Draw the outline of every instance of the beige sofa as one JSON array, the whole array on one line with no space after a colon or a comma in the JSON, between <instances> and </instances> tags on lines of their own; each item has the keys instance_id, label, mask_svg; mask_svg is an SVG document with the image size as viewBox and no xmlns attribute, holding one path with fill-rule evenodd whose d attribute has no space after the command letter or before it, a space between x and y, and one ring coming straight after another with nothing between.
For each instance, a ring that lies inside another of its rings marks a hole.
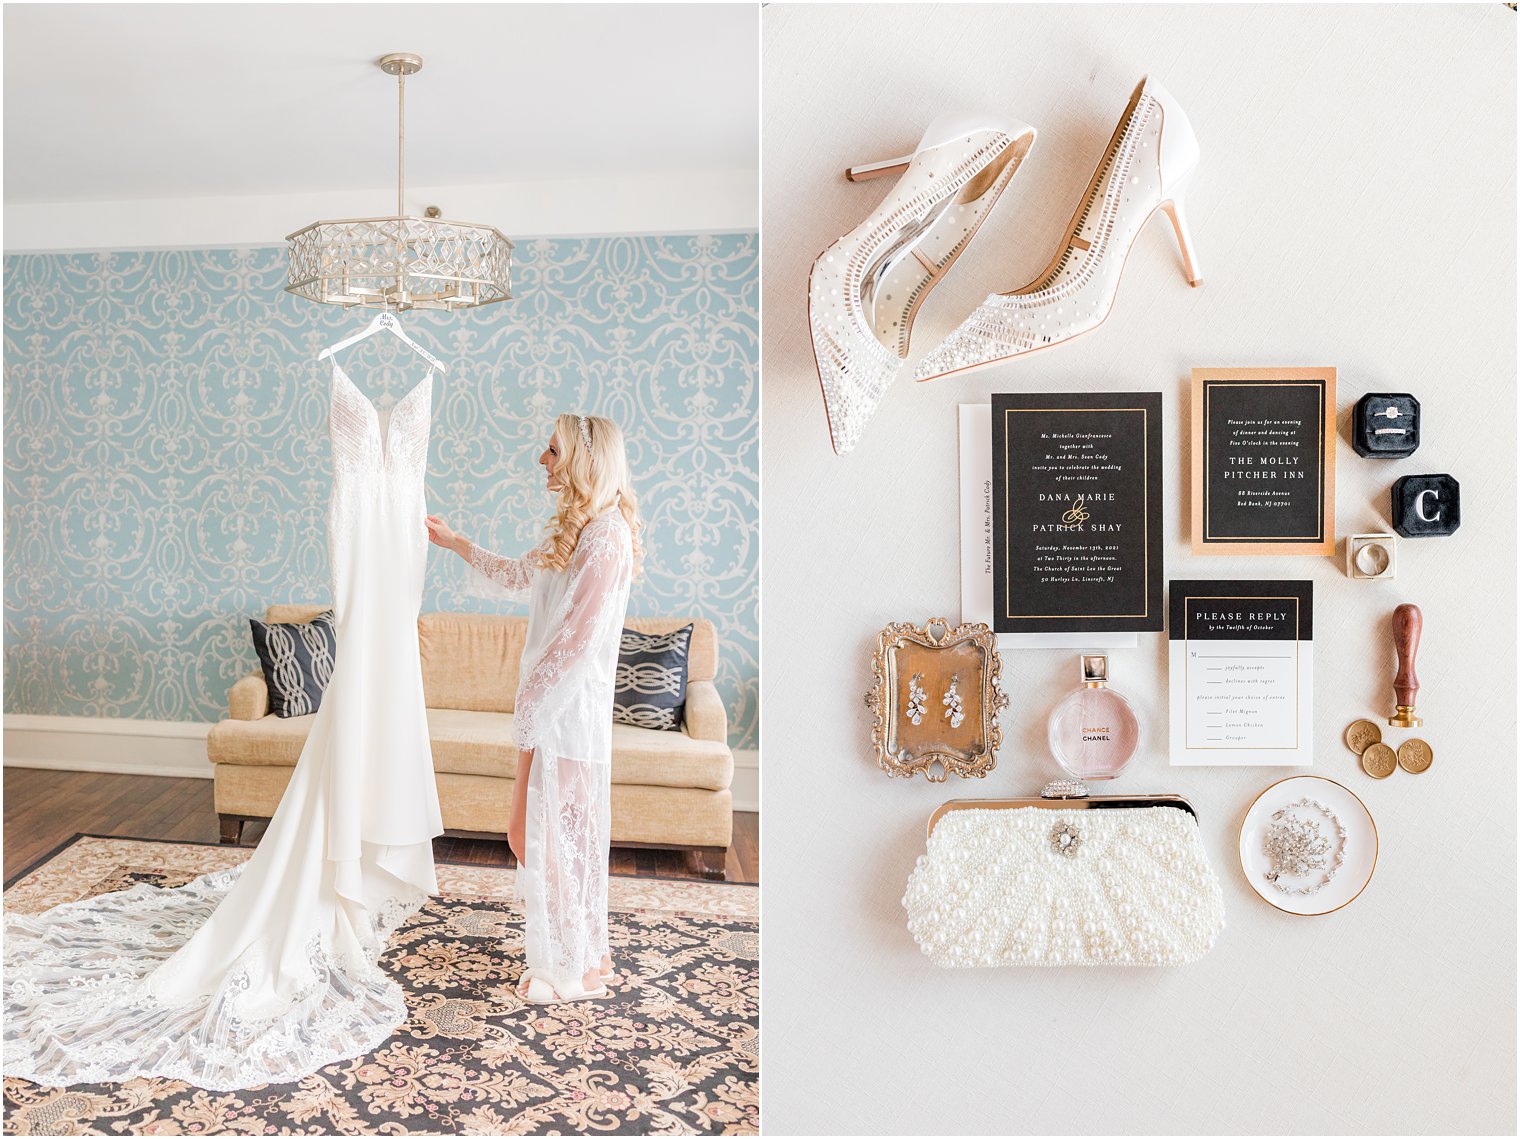
<instances>
[{"instance_id":1,"label":"beige sofa","mask_svg":"<svg viewBox=\"0 0 1520 1139\"><path fill-rule=\"evenodd\" d=\"M727 716L714 682L718 648L714 626L703 618L627 618L626 627L656 634L695 624L690 646L687 699L683 731L658 731L614 724L612 732L612 845L681 849L706 877L721 879L732 832L732 754L727 744ZM525 617L454 613L425 613L418 620L421 663L435 774L445 828L453 835L505 840L516 764L512 714L526 624ZM267 687L261 671L237 680L229 694L230 716L213 727L207 739L208 758L215 768L215 798L223 843L239 843L245 820L270 818L293 772L313 716L279 718L269 712ZM266 612L267 622L307 622L326 607L310 605L273 605Z\"/></svg>"}]
</instances>

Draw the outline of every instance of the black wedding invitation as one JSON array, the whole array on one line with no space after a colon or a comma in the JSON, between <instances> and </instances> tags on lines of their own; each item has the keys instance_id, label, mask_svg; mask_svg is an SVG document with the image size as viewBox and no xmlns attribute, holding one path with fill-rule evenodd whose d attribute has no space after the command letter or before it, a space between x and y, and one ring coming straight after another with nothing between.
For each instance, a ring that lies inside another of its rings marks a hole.
<instances>
[{"instance_id":1,"label":"black wedding invitation","mask_svg":"<svg viewBox=\"0 0 1520 1139\"><path fill-rule=\"evenodd\" d=\"M1162 630L1162 393L993 394L993 628L1000 633L1155 631Z\"/></svg>"},{"instance_id":2,"label":"black wedding invitation","mask_svg":"<svg viewBox=\"0 0 1520 1139\"><path fill-rule=\"evenodd\" d=\"M1335 511L1336 373L1332 367L1299 368L1194 369L1192 379L1192 553L1197 554L1334 554L1336 544Z\"/></svg>"}]
</instances>

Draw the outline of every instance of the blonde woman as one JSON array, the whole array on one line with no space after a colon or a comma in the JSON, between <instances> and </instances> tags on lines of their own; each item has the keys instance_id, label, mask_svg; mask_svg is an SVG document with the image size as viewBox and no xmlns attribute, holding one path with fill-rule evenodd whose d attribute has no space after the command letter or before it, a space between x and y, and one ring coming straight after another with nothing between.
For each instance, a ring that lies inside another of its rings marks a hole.
<instances>
[{"instance_id":1,"label":"blonde woman","mask_svg":"<svg viewBox=\"0 0 1520 1139\"><path fill-rule=\"evenodd\" d=\"M607 940L607 883L610 825L610 759L614 677L631 578L641 553L639 520L621 429L607 418L562 413L539 460L558 502L545 539L520 559L486 551L433 515L426 516L429 540L460 555L468 564L467 592L479 596L527 601L530 609L514 712L518 759L508 840L518 861L517 894L525 913L525 965L517 993L536 1004L606 996L613 975Z\"/></svg>"}]
</instances>

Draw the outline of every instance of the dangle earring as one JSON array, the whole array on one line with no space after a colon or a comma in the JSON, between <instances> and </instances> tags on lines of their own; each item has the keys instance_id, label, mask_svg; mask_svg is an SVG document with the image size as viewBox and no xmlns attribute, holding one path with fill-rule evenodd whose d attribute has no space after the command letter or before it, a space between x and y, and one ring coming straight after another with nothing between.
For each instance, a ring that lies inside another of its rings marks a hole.
<instances>
[{"instance_id":1,"label":"dangle earring","mask_svg":"<svg viewBox=\"0 0 1520 1139\"><path fill-rule=\"evenodd\" d=\"M907 707L907 714L910 721L915 726L920 725L926 713L926 691L921 687L922 673L915 673L910 680L909 699Z\"/></svg>"},{"instance_id":2,"label":"dangle earring","mask_svg":"<svg viewBox=\"0 0 1520 1139\"><path fill-rule=\"evenodd\" d=\"M951 683L942 700L942 704L946 706L945 717L951 721L952 728L958 728L964 720L963 702L958 690L958 676L952 676Z\"/></svg>"}]
</instances>

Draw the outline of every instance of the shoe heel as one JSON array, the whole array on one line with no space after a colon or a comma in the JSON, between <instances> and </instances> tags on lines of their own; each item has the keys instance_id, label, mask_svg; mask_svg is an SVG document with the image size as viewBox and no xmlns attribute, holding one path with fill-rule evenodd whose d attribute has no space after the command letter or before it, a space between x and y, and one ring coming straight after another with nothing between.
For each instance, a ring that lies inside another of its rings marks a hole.
<instances>
[{"instance_id":1,"label":"shoe heel","mask_svg":"<svg viewBox=\"0 0 1520 1139\"><path fill-rule=\"evenodd\" d=\"M1179 197L1161 203L1160 208L1166 213L1172 224L1181 252L1184 270L1191 286L1196 287L1202 283L1203 276L1192 237L1188 227L1182 201Z\"/></svg>"},{"instance_id":2,"label":"shoe heel","mask_svg":"<svg viewBox=\"0 0 1520 1139\"><path fill-rule=\"evenodd\" d=\"M845 174L846 179L852 182L862 182L880 177L898 174L906 170L915 155L910 155L889 159L874 163L854 166L846 169Z\"/></svg>"},{"instance_id":3,"label":"shoe heel","mask_svg":"<svg viewBox=\"0 0 1520 1139\"><path fill-rule=\"evenodd\" d=\"M930 123L914 152L903 156L847 168L845 175L851 182L863 182L874 178L902 173L919 154L936 149L958 138L967 137L981 131L1001 131L1014 141L1027 134L1031 145L1035 133L1033 128L1018 120L971 111L958 111L940 115Z\"/></svg>"}]
</instances>

